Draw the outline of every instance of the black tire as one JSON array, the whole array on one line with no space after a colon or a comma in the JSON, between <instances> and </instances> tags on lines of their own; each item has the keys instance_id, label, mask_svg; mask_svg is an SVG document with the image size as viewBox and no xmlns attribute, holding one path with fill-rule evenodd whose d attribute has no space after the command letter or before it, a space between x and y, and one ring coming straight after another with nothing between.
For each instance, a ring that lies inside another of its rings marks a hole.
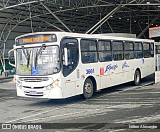
<instances>
[{"instance_id":1,"label":"black tire","mask_svg":"<svg viewBox=\"0 0 160 132\"><path fill-rule=\"evenodd\" d=\"M136 70L134 76L134 85L136 86L140 84L141 79L141 75L139 70Z\"/></svg>"},{"instance_id":2,"label":"black tire","mask_svg":"<svg viewBox=\"0 0 160 132\"><path fill-rule=\"evenodd\" d=\"M85 99L91 98L93 95L94 90L94 86L92 80L88 78L87 78L84 83L83 90L83 95Z\"/></svg>"}]
</instances>

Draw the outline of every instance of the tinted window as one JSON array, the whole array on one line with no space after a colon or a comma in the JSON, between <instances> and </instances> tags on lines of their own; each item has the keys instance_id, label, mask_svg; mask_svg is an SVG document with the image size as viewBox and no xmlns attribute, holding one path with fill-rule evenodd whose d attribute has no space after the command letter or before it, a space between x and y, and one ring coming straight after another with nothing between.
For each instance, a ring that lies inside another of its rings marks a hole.
<instances>
[{"instance_id":1,"label":"tinted window","mask_svg":"<svg viewBox=\"0 0 160 132\"><path fill-rule=\"evenodd\" d=\"M97 51L96 42L95 40L81 40L81 51Z\"/></svg>"},{"instance_id":2,"label":"tinted window","mask_svg":"<svg viewBox=\"0 0 160 132\"><path fill-rule=\"evenodd\" d=\"M99 42L98 40L98 47L99 55L99 59L101 62L110 61L112 60L111 47L111 42L109 41L100 40Z\"/></svg>"},{"instance_id":3,"label":"tinted window","mask_svg":"<svg viewBox=\"0 0 160 132\"><path fill-rule=\"evenodd\" d=\"M113 54L113 59L116 60L123 60L124 56L123 58L123 42L121 41L114 41L112 42Z\"/></svg>"},{"instance_id":4,"label":"tinted window","mask_svg":"<svg viewBox=\"0 0 160 132\"><path fill-rule=\"evenodd\" d=\"M124 42L124 51L125 49L124 55L125 59L134 59L134 52L133 48L134 50L133 46L133 42Z\"/></svg>"},{"instance_id":5,"label":"tinted window","mask_svg":"<svg viewBox=\"0 0 160 132\"><path fill-rule=\"evenodd\" d=\"M82 63L93 63L98 61L97 56L97 41L95 40L81 40L81 53Z\"/></svg>"},{"instance_id":6,"label":"tinted window","mask_svg":"<svg viewBox=\"0 0 160 132\"><path fill-rule=\"evenodd\" d=\"M112 45L113 50L123 50L123 43L120 41L116 42L114 41L113 40Z\"/></svg>"},{"instance_id":7,"label":"tinted window","mask_svg":"<svg viewBox=\"0 0 160 132\"><path fill-rule=\"evenodd\" d=\"M151 56L150 48L150 44L148 43L143 43L143 57L147 58Z\"/></svg>"},{"instance_id":8,"label":"tinted window","mask_svg":"<svg viewBox=\"0 0 160 132\"><path fill-rule=\"evenodd\" d=\"M126 50L132 51L133 49L133 42L125 42L124 45L124 50L125 50L128 51Z\"/></svg>"},{"instance_id":9,"label":"tinted window","mask_svg":"<svg viewBox=\"0 0 160 132\"><path fill-rule=\"evenodd\" d=\"M140 50L141 52L142 48L142 43L139 43L135 42L134 47L135 51L139 51Z\"/></svg>"},{"instance_id":10,"label":"tinted window","mask_svg":"<svg viewBox=\"0 0 160 132\"><path fill-rule=\"evenodd\" d=\"M104 50L107 51L105 50L110 51L111 50L110 41L107 41L102 40L98 41L98 50Z\"/></svg>"},{"instance_id":11,"label":"tinted window","mask_svg":"<svg viewBox=\"0 0 160 132\"><path fill-rule=\"evenodd\" d=\"M142 43L138 42L135 42L134 45L135 54L135 58L142 58L143 56L142 47Z\"/></svg>"}]
</instances>

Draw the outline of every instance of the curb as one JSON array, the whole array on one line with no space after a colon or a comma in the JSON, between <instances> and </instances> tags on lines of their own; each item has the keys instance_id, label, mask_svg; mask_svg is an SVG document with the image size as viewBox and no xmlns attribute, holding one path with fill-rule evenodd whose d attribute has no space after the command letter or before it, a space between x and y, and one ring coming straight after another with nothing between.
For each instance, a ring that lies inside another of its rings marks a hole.
<instances>
[{"instance_id":1,"label":"curb","mask_svg":"<svg viewBox=\"0 0 160 132\"><path fill-rule=\"evenodd\" d=\"M13 77L8 77L4 78L0 78L0 83L8 82L13 80Z\"/></svg>"}]
</instances>

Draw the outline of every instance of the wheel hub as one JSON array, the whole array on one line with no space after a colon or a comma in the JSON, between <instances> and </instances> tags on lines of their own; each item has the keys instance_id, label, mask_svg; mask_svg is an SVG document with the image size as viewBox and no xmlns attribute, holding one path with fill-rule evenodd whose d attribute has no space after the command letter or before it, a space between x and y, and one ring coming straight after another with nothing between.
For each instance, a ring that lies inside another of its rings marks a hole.
<instances>
[{"instance_id":1,"label":"wheel hub","mask_svg":"<svg viewBox=\"0 0 160 132\"><path fill-rule=\"evenodd\" d=\"M136 82L139 82L139 75L136 75Z\"/></svg>"},{"instance_id":2,"label":"wheel hub","mask_svg":"<svg viewBox=\"0 0 160 132\"><path fill-rule=\"evenodd\" d=\"M85 88L85 90L87 94L91 93L91 84L90 83L86 83Z\"/></svg>"}]
</instances>

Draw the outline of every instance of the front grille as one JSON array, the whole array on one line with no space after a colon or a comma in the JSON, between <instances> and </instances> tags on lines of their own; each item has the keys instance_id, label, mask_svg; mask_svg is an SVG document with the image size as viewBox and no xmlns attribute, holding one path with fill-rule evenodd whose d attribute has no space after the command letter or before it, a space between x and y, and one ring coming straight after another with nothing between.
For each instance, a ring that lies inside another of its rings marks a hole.
<instances>
[{"instance_id":1,"label":"front grille","mask_svg":"<svg viewBox=\"0 0 160 132\"><path fill-rule=\"evenodd\" d=\"M21 81L28 82L37 82L48 81L50 79L47 77L19 77L20 82Z\"/></svg>"},{"instance_id":2,"label":"front grille","mask_svg":"<svg viewBox=\"0 0 160 132\"><path fill-rule=\"evenodd\" d=\"M45 87L35 87L23 86L24 88L33 89L43 89Z\"/></svg>"}]
</instances>

